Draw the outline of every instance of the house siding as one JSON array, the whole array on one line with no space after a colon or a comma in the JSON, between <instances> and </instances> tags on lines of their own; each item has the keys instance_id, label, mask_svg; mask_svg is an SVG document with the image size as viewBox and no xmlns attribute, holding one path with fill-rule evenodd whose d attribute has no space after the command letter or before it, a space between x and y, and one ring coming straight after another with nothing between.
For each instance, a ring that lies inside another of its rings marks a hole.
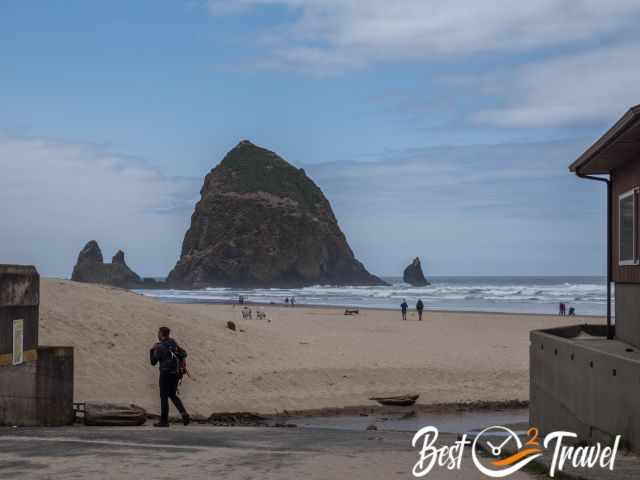
<instances>
[{"instance_id":1,"label":"house siding","mask_svg":"<svg viewBox=\"0 0 640 480\"><path fill-rule=\"evenodd\" d=\"M635 188L640 187L640 161L636 162L629 162L620 168L613 171L611 175L613 198L613 243L612 247L613 257L613 281L617 283L640 284L640 266L636 265L626 266L619 265L619 201L618 203L619 196ZM636 219L637 225L640 225L640 219Z\"/></svg>"}]
</instances>

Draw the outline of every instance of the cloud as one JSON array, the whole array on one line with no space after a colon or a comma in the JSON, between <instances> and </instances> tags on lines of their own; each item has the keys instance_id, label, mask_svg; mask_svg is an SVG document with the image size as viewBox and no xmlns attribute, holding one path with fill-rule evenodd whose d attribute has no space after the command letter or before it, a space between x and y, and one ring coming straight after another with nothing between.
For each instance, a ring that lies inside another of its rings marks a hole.
<instances>
[{"instance_id":1,"label":"cloud","mask_svg":"<svg viewBox=\"0 0 640 480\"><path fill-rule=\"evenodd\" d=\"M289 10L288 21L271 32L270 64L303 69L317 69L329 67L336 69L365 65L371 62L493 52L518 52L597 38L601 36L635 31L640 4L637 0L620 0L613 2L603 2L599 0L545 0L514 3L510 0L489 0L481 2L469 0L450 1L446 0L400 0L392 2L384 0L218 0L210 0L207 4L212 15L247 14L258 8L285 8ZM315 64L321 58L321 66Z\"/></svg>"},{"instance_id":2,"label":"cloud","mask_svg":"<svg viewBox=\"0 0 640 480\"><path fill-rule=\"evenodd\" d=\"M414 149L388 152L374 161L302 165L329 198L340 224L359 259L375 274L397 274L416 255L423 257L431 274L587 274L599 271L603 241L603 193L599 185L579 180L567 172L567 166L581 151L587 142L565 142ZM116 155L90 145L0 137L0 263L34 263L45 276L69 276L80 249L90 239L98 240L108 260L119 247L126 251L129 264L142 275L164 275L175 265L202 179L168 178L138 160L122 155Z\"/></svg>"},{"instance_id":3,"label":"cloud","mask_svg":"<svg viewBox=\"0 0 640 480\"><path fill-rule=\"evenodd\" d=\"M201 183L191 179L167 178L152 168L130 157L112 154L92 145L0 137L0 223L0 262L35 264L44 275L69 276L80 249L90 239L98 240L108 261L119 247L125 250L130 265L142 275L165 275L178 258L180 245Z\"/></svg>"},{"instance_id":4,"label":"cloud","mask_svg":"<svg viewBox=\"0 0 640 480\"><path fill-rule=\"evenodd\" d=\"M337 217L354 250L370 270L382 274L397 275L416 254L422 257L432 274L591 274L600 272L603 265L604 193L601 187L578 179L568 172L567 165L583 151L587 142L569 142L439 147L394 152L376 162L348 162L307 166L306 170L317 182L331 201Z\"/></svg>"},{"instance_id":5,"label":"cloud","mask_svg":"<svg viewBox=\"0 0 640 480\"><path fill-rule=\"evenodd\" d=\"M637 86L640 79L640 66L634 61L640 49L635 33L640 17L640 1L636 0L542 0L534 2L451 0L209 0L206 4L212 15L249 15L256 11L280 9L279 21L267 31L255 35L259 54L251 66L298 71L319 75L332 74L363 68L377 63L430 62L439 73L434 76L467 75L472 95L464 105L470 109L463 114L474 123L503 127L538 127L581 124L613 120L632 104L638 103ZM466 87L449 83L450 90L443 96L449 105L454 104ZM463 64L479 56L492 62L471 73ZM414 94L408 103L420 104L421 94ZM428 117L429 111L416 112L422 118ZM428 109L433 114L433 103L432 99Z\"/></svg>"},{"instance_id":6,"label":"cloud","mask_svg":"<svg viewBox=\"0 0 640 480\"><path fill-rule=\"evenodd\" d=\"M506 106L477 112L473 117L476 121L503 126L529 127L595 122L604 119L612 121L623 114L630 106L640 103L638 88L640 81L640 65L634 61L640 51L639 43L598 49L591 52L564 56L528 65L501 78L493 76L484 82L500 86L501 93L507 97Z\"/></svg>"}]
</instances>

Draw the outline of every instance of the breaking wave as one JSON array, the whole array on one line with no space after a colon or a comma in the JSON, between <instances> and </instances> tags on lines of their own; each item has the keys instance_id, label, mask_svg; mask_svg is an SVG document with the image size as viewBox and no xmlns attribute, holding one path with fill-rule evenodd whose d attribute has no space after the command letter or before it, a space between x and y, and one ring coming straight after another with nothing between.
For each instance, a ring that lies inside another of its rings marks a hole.
<instances>
[{"instance_id":1,"label":"breaking wave","mask_svg":"<svg viewBox=\"0 0 640 480\"><path fill-rule=\"evenodd\" d=\"M383 308L397 308L404 298L412 306L420 297L428 309L533 313L556 313L560 302L573 306L579 314L594 315L603 315L606 307L606 281L600 277L432 277L432 285L424 287L413 287L403 283L399 278L385 278L390 286L360 287L314 286L292 289L256 289L210 288L199 290L139 290L145 295L158 298L168 302L219 303L235 302L241 294L249 302L283 304L286 298L295 297L296 304Z\"/></svg>"}]
</instances>

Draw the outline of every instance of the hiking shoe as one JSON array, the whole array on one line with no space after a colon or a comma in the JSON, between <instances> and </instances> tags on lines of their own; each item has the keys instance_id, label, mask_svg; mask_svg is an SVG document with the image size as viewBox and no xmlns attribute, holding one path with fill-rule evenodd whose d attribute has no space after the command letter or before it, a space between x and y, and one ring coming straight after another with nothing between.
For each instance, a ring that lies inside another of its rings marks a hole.
<instances>
[{"instance_id":1,"label":"hiking shoe","mask_svg":"<svg viewBox=\"0 0 640 480\"><path fill-rule=\"evenodd\" d=\"M154 427L168 427L170 426L169 423L165 422L159 422L154 424Z\"/></svg>"},{"instance_id":2,"label":"hiking shoe","mask_svg":"<svg viewBox=\"0 0 640 480\"><path fill-rule=\"evenodd\" d=\"M183 424L186 426L189 425L191 420L189 415L186 413L182 415Z\"/></svg>"}]
</instances>

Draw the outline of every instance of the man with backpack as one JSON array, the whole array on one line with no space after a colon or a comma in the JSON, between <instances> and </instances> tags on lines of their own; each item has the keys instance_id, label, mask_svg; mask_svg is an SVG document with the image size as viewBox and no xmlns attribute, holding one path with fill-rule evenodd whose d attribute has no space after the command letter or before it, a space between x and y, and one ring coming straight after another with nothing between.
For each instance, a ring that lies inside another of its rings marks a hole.
<instances>
[{"instance_id":1,"label":"man with backpack","mask_svg":"<svg viewBox=\"0 0 640 480\"><path fill-rule=\"evenodd\" d=\"M422 317L424 308L424 304L420 298L417 302L416 307L416 309L418 313L419 321L422 321Z\"/></svg>"},{"instance_id":2,"label":"man with backpack","mask_svg":"<svg viewBox=\"0 0 640 480\"><path fill-rule=\"evenodd\" d=\"M168 427L169 399L171 400L182 416L182 419L185 426L190 423L190 418L181 400L177 395L177 391L178 385L182 377L186 372L186 365L185 361L187 354L185 350L179 347L175 340L170 337L170 329L167 327L161 327L158 332L158 342L150 349L150 360L152 366L159 365L160 374L159 379L161 411L161 421L153 425L157 427Z\"/></svg>"}]
</instances>

